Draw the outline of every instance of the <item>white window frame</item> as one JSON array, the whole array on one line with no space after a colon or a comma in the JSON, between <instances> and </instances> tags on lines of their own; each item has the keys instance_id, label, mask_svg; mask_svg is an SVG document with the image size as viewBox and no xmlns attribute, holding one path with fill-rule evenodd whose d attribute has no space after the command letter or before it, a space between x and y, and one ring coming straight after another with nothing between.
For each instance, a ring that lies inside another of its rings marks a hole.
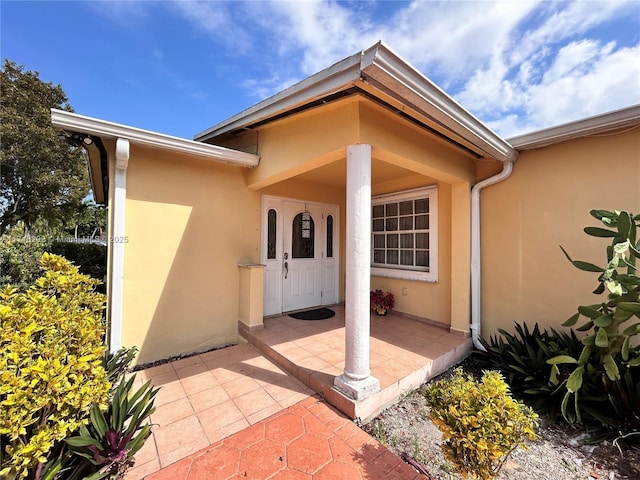
<instances>
[{"instance_id":1,"label":"white window frame","mask_svg":"<svg viewBox=\"0 0 640 480\"><path fill-rule=\"evenodd\" d=\"M412 199L425 198L429 198L429 267L426 269L418 269L415 267L404 267L400 265L388 266L382 266L373 263L374 255L374 244L373 217L371 227L371 275L373 276L411 280L436 283L438 280L438 190L436 186L431 186L422 188L372 197L372 206L389 203Z\"/></svg>"}]
</instances>

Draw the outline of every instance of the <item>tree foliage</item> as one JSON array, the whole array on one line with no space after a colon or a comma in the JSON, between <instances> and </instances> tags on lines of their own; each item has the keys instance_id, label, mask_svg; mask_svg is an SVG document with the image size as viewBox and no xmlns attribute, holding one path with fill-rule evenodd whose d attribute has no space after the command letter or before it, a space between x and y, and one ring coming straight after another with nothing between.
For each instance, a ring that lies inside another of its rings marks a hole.
<instances>
[{"instance_id":1,"label":"tree foliage","mask_svg":"<svg viewBox=\"0 0 640 480\"><path fill-rule=\"evenodd\" d=\"M61 86L43 82L39 77L39 73L26 70L12 61L5 59L0 80L0 93L2 100L0 107L0 134L2 138L0 153L0 235L13 226L22 224L26 233L31 233L34 226L40 224L45 230L61 224L67 224L89 191L88 174L82 150L69 144L61 133L50 122L50 108L73 111Z\"/></svg>"}]
</instances>

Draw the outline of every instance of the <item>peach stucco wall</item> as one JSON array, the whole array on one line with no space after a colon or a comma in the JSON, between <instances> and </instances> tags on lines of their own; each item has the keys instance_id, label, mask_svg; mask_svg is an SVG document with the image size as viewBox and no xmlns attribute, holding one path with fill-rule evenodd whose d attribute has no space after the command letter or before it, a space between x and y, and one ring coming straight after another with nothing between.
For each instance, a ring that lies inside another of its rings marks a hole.
<instances>
[{"instance_id":1,"label":"peach stucco wall","mask_svg":"<svg viewBox=\"0 0 640 480\"><path fill-rule=\"evenodd\" d=\"M583 138L535 150L522 152L515 164L512 175L505 181L487 188L481 194L482 264L482 334L486 337L500 328L512 330L514 321L559 328L561 323L575 312L577 305L595 303L600 300L591 293L597 284L597 274L579 271L566 260L559 247L563 246L573 258L602 265L606 263L605 247L608 241L587 236L582 230L586 225L598 226L599 222L588 214L591 209L628 210L636 214L640 213L640 133L637 129L628 132Z\"/></svg>"},{"instance_id":2,"label":"peach stucco wall","mask_svg":"<svg viewBox=\"0 0 640 480\"><path fill-rule=\"evenodd\" d=\"M139 347L138 364L239 341L238 331L240 276L238 264L260 262L260 211L262 194L338 205L340 209L340 302L345 300L345 154L348 144L367 143L372 145L373 196L431 185L438 186L438 278L435 283L372 277L370 286L394 292L399 312L432 320L459 332L468 332L470 303L470 190L472 183L497 171L500 165L475 161L470 155L363 98L351 97L267 125L237 141L254 144L262 160L257 168L245 169L132 145L127 177L125 266L122 345ZM576 258L603 263L603 241L591 239L582 233L583 226L594 223L588 213L592 208L640 210L640 137L637 131L582 139L521 153L510 179L483 190L481 199L483 336L502 328L510 329L514 320L556 327L574 312L577 304L593 302L594 275L577 271L565 260L558 246L562 243Z\"/></svg>"},{"instance_id":3,"label":"peach stucco wall","mask_svg":"<svg viewBox=\"0 0 640 480\"><path fill-rule=\"evenodd\" d=\"M260 195L246 188L242 168L223 165L133 146L127 174L126 231L123 325L123 345L139 347L138 363L237 342L239 275L238 263L259 262Z\"/></svg>"},{"instance_id":4,"label":"peach stucco wall","mask_svg":"<svg viewBox=\"0 0 640 480\"><path fill-rule=\"evenodd\" d=\"M258 152L261 158L260 166L246 172L248 186L254 189L263 188L274 183L292 178L300 174L333 162L344 155L346 145L358 142L358 109L355 100L346 99L323 107L310 110L275 122L260 128L258 135Z\"/></svg>"}]
</instances>

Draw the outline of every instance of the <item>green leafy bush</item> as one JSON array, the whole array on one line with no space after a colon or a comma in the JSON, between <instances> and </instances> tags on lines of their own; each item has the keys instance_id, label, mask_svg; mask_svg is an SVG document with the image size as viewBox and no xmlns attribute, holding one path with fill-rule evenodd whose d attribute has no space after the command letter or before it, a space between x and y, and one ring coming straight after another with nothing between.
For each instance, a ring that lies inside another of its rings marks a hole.
<instances>
[{"instance_id":1,"label":"green leafy bush","mask_svg":"<svg viewBox=\"0 0 640 480\"><path fill-rule=\"evenodd\" d=\"M576 330L587 333L581 341L583 346L579 355L557 355L547 361L552 367L550 378L552 383L567 387L562 403L562 414L568 422L581 421L586 402L581 399L589 396L589 385L595 382L598 390L603 391L615 410L624 411L624 403L635 396L636 390L627 388L626 381L622 384L622 379L638 377L637 372L630 372L640 366L640 347L631 340L640 334L640 278L637 273L636 259L640 257L640 242L637 238L637 230L640 225L640 216L625 211L615 212L594 209L590 214L602 222L606 228L598 227L587 227L583 230L590 236L613 239L606 250L607 262L605 267L582 261L575 261L562 249L569 261L580 270L599 274L597 287L593 293L599 295L607 293L606 301L596 304L578 306L578 312L562 325L570 327L574 326L582 315L588 320ZM623 414L617 425L608 425L616 428L630 424L636 429L640 429L640 413L637 409ZM568 378L562 379L558 365L567 365L571 372ZM603 416L591 411L600 417L605 420Z\"/></svg>"},{"instance_id":2,"label":"green leafy bush","mask_svg":"<svg viewBox=\"0 0 640 480\"><path fill-rule=\"evenodd\" d=\"M569 334L552 329L542 331L536 323L531 331L526 324L521 325L515 322L515 335L503 329L498 329L498 334L487 339L479 338L486 351L474 351L473 354L480 367L484 369L498 369L505 377L513 395L531 405L537 413L549 415L553 417L560 414L560 406L564 392L550 382L551 366L546 361L557 355L579 355L582 345L572 329ZM564 369L562 373L568 375Z\"/></svg>"},{"instance_id":3,"label":"green leafy bush","mask_svg":"<svg viewBox=\"0 0 640 480\"><path fill-rule=\"evenodd\" d=\"M463 374L462 369L456 369L453 377L441 380L428 386L424 391L424 395L431 407L429 417L441 430L443 438L442 448L445 457L463 477L490 479L495 477L511 453L519 446L525 447L525 440L536 438L535 430L538 418L531 408L513 399L509 393L509 388L500 374L494 371L485 372L480 382Z\"/></svg>"},{"instance_id":4,"label":"green leafy bush","mask_svg":"<svg viewBox=\"0 0 640 480\"><path fill-rule=\"evenodd\" d=\"M154 399L158 389L153 390L149 382L134 391L135 375L125 379L137 349L133 348L123 348L114 353L106 353L102 359L112 386L106 411L102 411L97 405L93 405L84 423L76 432L54 447L39 472L36 472L35 479L52 480L98 480L103 478L114 479L122 478L127 469L134 464L134 457L152 432L148 417L155 411Z\"/></svg>"},{"instance_id":5,"label":"green leafy bush","mask_svg":"<svg viewBox=\"0 0 640 480\"><path fill-rule=\"evenodd\" d=\"M80 272L102 281L106 274L107 252L107 246L101 245L91 243L63 242L57 241L53 241L49 250L50 252L64 257L79 267Z\"/></svg>"},{"instance_id":6,"label":"green leafy bush","mask_svg":"<svg viewBox=\"0 0 640 480\"><path fill-rule=\"evenodd\" d=\"M110 352L106 353L104 357L103 364L108 376L109 380L112 385L118 385L127 373L130 372L130 366L139 350L135 347L122 347L117 351L112 353Z\"/></svg>"},{"instance_id":7,"label":"green leafy bush","mask_svg":"<svg viewBox=\"0 0 640 480\"><path fill-rule=\"evenodd\" d=\"M102 313L105 297L93 291L98 281L79 273L77 268L61 257L45 253L40 262L45 274L31 287L21 294L9 284L0 290L0 437L2 448L0 452L0 478L25 477L44 462L55 443L64 439L86 422L86 418L93 405L106 409L110 386L103 364L104 351Z\"/></svg>"},{"instance_id":8,"label":"green leafy bush","mask_svg":"<svg viewBox=\"0 0 640 480\"><path fill-rule=\"evenodd\" d=\"M64 258L45 252L39 262L45 273L22 294L10 284L0 288L0 479L61 480L119 478L133 462L133 457L151 433L148 418L154 410L154 398L157 392L148 383L134 391L135 376L124 380L137 349L124 348L112 354L105 350L102 316L105 296L94 291L99 281L79 273L79 269Z\"/></svg>"},{"instance_id":9,"label":"green leafy bush","mask_svg":"<svg viewBox=\"0 0 640 480\"><path fill-rule=\"evenodd\" d=\"M43 237L28 237L12 235L2 235L0 239L0 285L10 284L19 290L24 290L35 283L40 274L40 260L44 251L64 257L78 267L80 273L90 276L102 282L106 273L107 247L103 245L84 243L54 241L48 240ZM104 285L98 284L95 288L104 294Z\"/></svg>"},{"instance_id":10,"label":"green leafy bush","mask_svg":"<svg viewBox=\"0 0 640 480\"><path fill-rule=\"evenodd\" d=\"M23 290L34 284L37 279L40 275L40 266L39 262L49 243L39 238L31 238L17 237L10 235L2 235L0 238L0 285L11 284L19 290Z\"/></svg>"},{"instance_id":11,"label":"green leafy bush","mask_svg":"<svg viewBox=\"0 0 640 480\"><path fill-rule=\"evenodd\" d=\"M540 331L537 324L532 331L525 325L516 324L515 335L500 329L499 335L489 337L489 341L481 340L487 351L473 351L479 366L485 369L498 369L505 375L513 395L531 405L537 413L546 415L551 419L563 419L561 409L566 390L564 383L553 384L550 379L552 365L548 364L549 359L558 355L568 355L579 356L583 345L573 330L568 333L554 331ZM640 415L640 375L631 375L634 371L628 370L628 381L614 385L614 389L609 394L603 390L602 383L594 376L584 375L580 402L582 423L592 431L594 441L611 436L612 431L630 431L624 425ZM556 376L563 383L572 374L568 364L559 364Z\"/></svg>"}]
</instances>

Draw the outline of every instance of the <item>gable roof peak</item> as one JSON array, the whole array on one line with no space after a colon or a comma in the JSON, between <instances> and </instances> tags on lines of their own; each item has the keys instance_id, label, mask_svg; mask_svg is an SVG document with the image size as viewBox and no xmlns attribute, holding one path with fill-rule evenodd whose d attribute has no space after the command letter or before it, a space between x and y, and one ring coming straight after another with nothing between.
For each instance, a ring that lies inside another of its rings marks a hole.
<instances>
[{"instance_id":1,"label":"gable roof peak","mask_svg":"<svg viewBox=\"0 0 640 480\"><path fill-rule=\"evenodd\" d=\"M513 161L517 156L517 151L420 72L382 42L379 41L370 47L352 55L194 136L196 141L209 141L222 135L252 128L315 105L321 100L349 91L353 88L360 89L366 84L368 94L385 104L391 99L405 105L418 122L478 156L504 161ZM428 118L428 125L423 121Z\"/></svg>"}]
</instances>

